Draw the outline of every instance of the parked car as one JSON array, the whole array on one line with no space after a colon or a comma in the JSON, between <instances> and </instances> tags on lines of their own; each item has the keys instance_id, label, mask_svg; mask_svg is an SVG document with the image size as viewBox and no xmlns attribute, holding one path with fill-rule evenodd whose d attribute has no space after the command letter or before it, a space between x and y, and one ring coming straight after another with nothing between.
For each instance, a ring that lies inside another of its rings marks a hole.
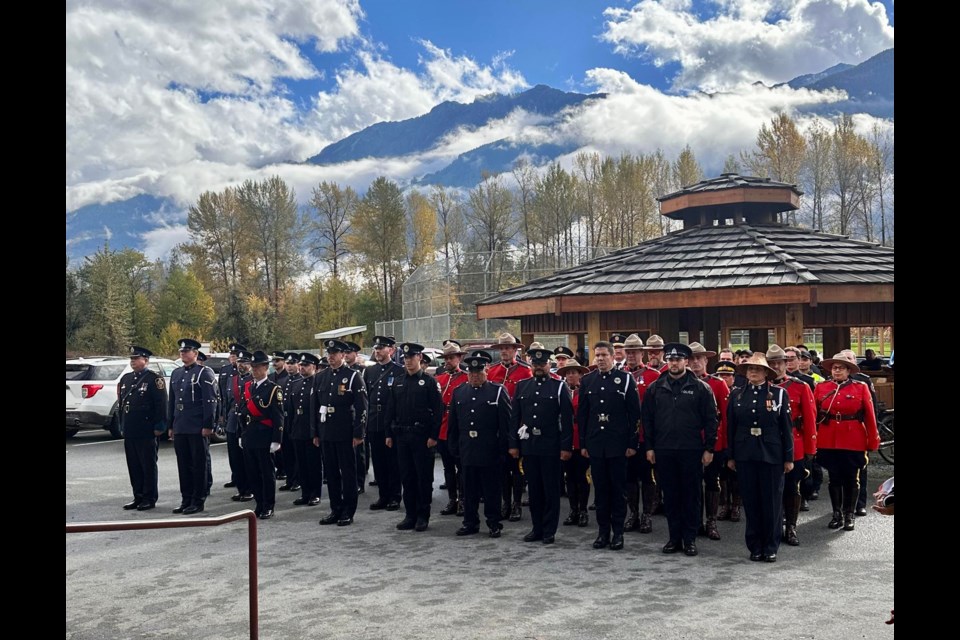
<instances>
[{"instance_id":1,"label":"parked car","mask_svg":"<svg viewBox=\"0 0 960 640\"><path fill-rule=\"evenodd\" d=\"M120 378L131 369L128 358L116 357L73 358L66 361L66 437L71 438L81 430L105 429L115 438L121 438L123 434L118 415L118 400L117 389ZM169 385L170 376L177 365L173 360L158 358L151 358L148 367L159 375L163 375Z\"/></svg>"}]
</instances>

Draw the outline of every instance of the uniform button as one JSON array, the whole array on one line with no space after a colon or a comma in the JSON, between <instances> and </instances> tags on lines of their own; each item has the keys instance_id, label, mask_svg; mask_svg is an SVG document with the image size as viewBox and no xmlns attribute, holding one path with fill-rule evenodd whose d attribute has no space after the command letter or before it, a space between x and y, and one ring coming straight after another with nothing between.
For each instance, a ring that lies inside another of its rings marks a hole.
<instances>
[{"instance_id":1,"label":"uniform button","mask_svg":"<svg viewBox=\"0 0 960 640\"><path fill-rule=\"evenodd\" d=\"M602 399L601 398L600 403L602 403L605 401Z\"/></svg>"},{"instance_id":2,"label":"uniform button","mask_svg":"<svg viewBox=\"0 0 960 640\"><path fill-rule=\"evenodd\" d=\"M538 417L535 415L531 416L534 418L532 419L536 419Z\"/></svg>"},{"instance_id":3,"label":"uniform button","mask_svg":"<svg viewBox=\"0 0 960 640\"><path fill-rule=\"evenodd\" d=\"M533 405L534 407L538 406L537 403L534 403Z\"/></svg>"},{"instance_id":4,"label":"uniform button","mask_svg":"<svg viewBox=\"0 0 960 640\"><path fill-rule=\"evenodd\" d=\"M475 401L475 397L472 397L471 400L474 401Z\"/></svg>"},{"instance_id":5,"label":"uniform button","mask_svg":"<svg viewBox=\"0 0 960 640\"><path fill-rule=\"evenodd\" d=\"M471 412L475 412L475 410L473 409L471 409Z\"/></svg>"},{"instance_id":6,"label":"uniform button","mask_svg":"<svg viewBox=\"0 0 960 640\"><path fill-rule=\"evenodd\" d=\"M604 430L605 428L606 427L602 426L601 425L600 430Z\"/></svg>"},{"instance_id":7,"label":"uniform button","mask_svg":"<svg viewBox=\"0 0 960 640\"><path fill-rule=\"evenodd\" d=\"M604 387L600 387L600 390L603 391L604 389Z\"/></svg>"},{"instance_id":8,"label":"uniform button","mask_svg":"<svg viewBox=\"0 0 960 640\"><path fill-rule=\"evenodd\" d=\"M754 413L757 411L755 409L751 409L751 412Z\"/></svg>"}]
</instances>

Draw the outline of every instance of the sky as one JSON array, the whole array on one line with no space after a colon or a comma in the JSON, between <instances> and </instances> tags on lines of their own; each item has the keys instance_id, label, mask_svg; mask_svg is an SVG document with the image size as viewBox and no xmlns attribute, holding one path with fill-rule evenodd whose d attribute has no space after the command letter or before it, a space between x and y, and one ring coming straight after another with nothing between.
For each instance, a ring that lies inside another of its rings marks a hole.
<instances>
[{"instance_id":1,"label":"sky","mask_svg":"<svg viewBox=\"0 0 960 640\"><path fill-rule=\"evenodd\" d=\"M441 167L462 152L507 135L520 138L538 135L529 118L520 113L475 132L460 132L423 157L409 157L322 167L298 164L331 143L376 122L417 117L445 99L467 102L491 92L512 93L542 84L569 91L609 93L611 98L571 115L555 133L588 149L610 154L652 145L674 153L687 144L713 160L750 143L760 125L780 110L840 98L794 90L758 91L754 81L770 85L841 63L857 64L893 45L893 3L862 0L644 0L595 2L586 0L271 0L225 0L218 2L127 0L76 0L66 5L66 210L123 200L143 193L170 198L185 208L202 192L273 174L284 176L302 195L323 179L364 187L379 174L402 181ZM157 231L165 242L177 233Z\"/></svg>"}]
</instances>

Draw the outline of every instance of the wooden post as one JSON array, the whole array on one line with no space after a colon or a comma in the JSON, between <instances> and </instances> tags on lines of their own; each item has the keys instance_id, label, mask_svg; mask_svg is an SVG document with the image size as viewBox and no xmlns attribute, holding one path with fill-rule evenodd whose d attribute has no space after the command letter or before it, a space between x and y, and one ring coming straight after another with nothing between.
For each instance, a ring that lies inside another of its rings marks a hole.
<instances>
[{"instance_id":1,"label":"wooden post","mask_svg":"<svg viewBox=\"0 0 960 640\"><path fill-rule=\"evenodd\" d=\"M858 348L857 355L861 356L864 355L863 327L857 327L856 329Z\"/></svg>"},{"instance_id":2,"label":"wooden post","mask_svg":"<svg viewBox=\"0 0 960 640\"><path fill-rule=\"evenodd\" d=\"M721 347L725 347L725 344L721 345L720 335L720 317L719 310L714 308L703 309L703 326L704 338L703 342L705 349L719 352Z\"/></svg>"},{"instance_id":3,"label":"wooden post","mask_svg":"<svg viewBox=\"0 0 960 640\"><path fill-rule=\"evenodd\" d=\"M823 349L822 358L830 358L844 349L850 348L851 344L851 331L849 327L825 327L823 330Z\"/></svg>"},{"instance_id":4,"label":"wooden post","mask_svg":"<svg viewBox=\"0 0 960 640\"><path fill-rule=\"evenodd\" d=\"M731 344L731 331L730 327L726 326L721 326L720 331L720 348L730 348Z\"/></svg>"},{"instance_id":5,"label":"wooden post","mask_svg":"<svg viewBox=\"0 0 960 640\"><path fill-rule=\"evenodd\" d=\"M593 345L602 340L600 329L600 312L587 312L587 330L586 343L583 348L588 360L592 360ZM581 363L585 366L589 366L589 363Z\"/></svg>"},{"instance_id":6,"label":"wooden post","mask_svg":"<svg viewBox=\"0 0 960 640\"><path fill-rule=\"evenodd\" d=\"M784 331L785 335L783 341L787 344L778 343L782 347L799 345L803 343L803 334L804 330L803 323L803 304L789 304L785 306L785 324Z\"/></svg>"},{"instance_id":7,"label":"wooden post","mask_svg":"<svg viewBox=\"0 0 960 640\"><path fill-rule=\"evenodd\" d=\"M662 309L658 311L658 321L659 327L654 328L654 332L660 335L663 339L665 343L678 341L680 329L679 322L679 309Z\"/></svg>"},{"instance_id":8,"label":"wooden post","mask_svg":"<svg viewBox=\"0 0 960 640\"><path fill-rule=\"evenodd\" d=\"M567 346L576 354L579 347L579 338L578 334L571 334L573 333L567 335Z\"/></svg>"},{"instance_id":9,"label":"wooden post","mask_svg":"<svg viewBox=\"0 0 960 640\"><path fill-rule=\"evenodd\" d=\"M756 353L765 353L769 346L768 329L749 329L749 346L750 350Z\"/></svg>"},{"instance_id":10,"label":"wooden post","mask_svg":"<svg viewBox=\"0 0 960 640\"><path fill-rule=\"evenodd\" d=\"M687 330L690 342L702 342L701 335L704 326L703 311L701 308L692 308L686 310L686 326L681 328Z\"/></svg>"}]
</instances>

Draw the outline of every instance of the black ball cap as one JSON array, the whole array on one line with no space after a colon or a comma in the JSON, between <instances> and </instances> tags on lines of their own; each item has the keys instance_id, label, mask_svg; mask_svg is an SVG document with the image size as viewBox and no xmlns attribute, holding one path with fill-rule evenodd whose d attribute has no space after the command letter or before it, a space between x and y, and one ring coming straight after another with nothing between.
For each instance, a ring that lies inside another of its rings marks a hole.
<instances>
[{"instance_id":1,"label":"black ball cap","mask_svg":"<svg viewBox=\"0 0 960 640\"><path fill-rule=\"evenodd\" d=\"M345 352L350 350L346 343L340 340L334 339L329 339L325 341L324 345L328 353Z\"/></svg>"},{"instance_id":2,"label":"black ball cap","mask_svg":"<svg viewBox=\"0 0 960 640\"><path fill-rule=\"evenodd\" d=\"M265 352L257 350L253 353L250 361L252 365L269 364L271 360Z\"/></svg>"},{"instance_id":3,"label":"black ball cap","mask_svg":"<svg viewBox=\"0 0 960 640\"><path fill-rule=\"evenodd\" d=\"M152 356L152 352L142 347L132 345L129 349L129 355L131 358L138 357L143 357L148 358Z\"/></svg>"},{"instance_id":4,"label":"black ball cap","mask_svg":"<svg viewBox=\"0 0 960 640\"><path fill-rule=\"evenodd\" d=\"M201 348L201 344L197 341L189 338L183 338L178 341L178 345L179 351L199 350Z\"/></svg>"},{"instance_id":5,"label":"black ball cap","mask_svg":"<svg viewBox=\"0 0 960 640\"><path fill-rule=\"evenodd\" d=\"M526 351L530 358L531 363L536 364L545 364L549 363L550 357L552 354L552 350L536 348Z\"/></svg>"},{"instance_id":6,"label":"black ball cap","mask_svg":"<svg viewBox=\"0 0 960 640\"><path fill-rule=\"evenodd\" d=\"M424 346L416 343L409 342L405 342L400 345L400 349L404 357L416 355L422 353L424 349Z\"/></svg>"},{"instance_id":7,"label":"black ball cap","mask_svg":"<svg viewBox=\"0 0 960 640\"><path fill-rule=\"evenodd\" d=\"M479 372L484 370L486 366L491 362L491 358L485 353L481 351L472 353L465 361L468 370L474 372Z\"/></svg>"}]
</instances>

